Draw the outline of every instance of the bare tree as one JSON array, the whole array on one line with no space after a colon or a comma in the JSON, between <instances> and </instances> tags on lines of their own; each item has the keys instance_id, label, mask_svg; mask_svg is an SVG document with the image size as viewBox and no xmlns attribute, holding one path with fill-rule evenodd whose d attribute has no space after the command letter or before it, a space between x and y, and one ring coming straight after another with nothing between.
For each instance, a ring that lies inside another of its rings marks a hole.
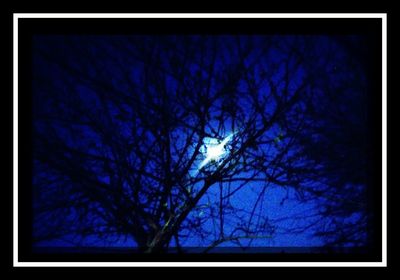
<instances>
[{"instance_id":1,"label":"bare tree","mask_svg":"<svg viewBox=\"0 0 400 280\"><path fill-rule=\"evenodd\" d=\"M342 139L337 140L331 130L334 124L343 122L351 132L353 125L346 116L336 120L341 111L327 113L347 103L342 98L347 93L363 89L349 89L335 96L332 91L356 81L362 86L362 78L353 78L351 73L363 73L356 66L348 65L345 49L339 47L335 41L326 37L283 36L36 36L34 43L34 170L35 241L67 236L75 242L94 235L99 241L129 237L145 252L166 251L171 245L181 249L182 239L195 238L206 244L208 250L226 242L243 246L242 241L270 238L276 229L264 212L267 188L271 186L294 189L300 199L318 201L328 208L340 201L351 202L350 193L354 194L354 185L347 190L340 186L352 183L348 176L339 172L341 160L320 151L330 150L329 145L349 147ZM309 227L317 227L320 235L329 235L325 227L337 216L333 211L315 214L327 219ZM250 184L254 187L256 200L244 206L239 203L242 193ZM342 137L348 137L348 131L341 130ZM343 216L349 216L356 210L348 210ZM356 184L362 191L362 180ZM353 155L342 149L347 157Z\"/></svg>"}]
</instances>

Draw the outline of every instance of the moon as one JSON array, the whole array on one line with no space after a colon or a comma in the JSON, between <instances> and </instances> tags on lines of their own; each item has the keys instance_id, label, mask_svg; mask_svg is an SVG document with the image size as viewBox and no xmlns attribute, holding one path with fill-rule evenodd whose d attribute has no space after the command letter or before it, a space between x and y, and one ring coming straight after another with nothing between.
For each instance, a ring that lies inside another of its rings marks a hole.
<instances>
[{"instance_id":1,"label":"moon","mask_svg":"<svg viewBox=\"0 0 400 280\"><path fill-rule=\"evenodd\" d=\"M208 138L205 142L202 151L203 149L203 154L205 154L205 158L200 164L198 169L200 170L210 162L219 160L221 158L228 152L225 146L232 138L234 134L235 133L231 133L231 134L226 137L225 137L223 141L219 143L219 140L215 138Z\"/></svg>"}]
</instances>

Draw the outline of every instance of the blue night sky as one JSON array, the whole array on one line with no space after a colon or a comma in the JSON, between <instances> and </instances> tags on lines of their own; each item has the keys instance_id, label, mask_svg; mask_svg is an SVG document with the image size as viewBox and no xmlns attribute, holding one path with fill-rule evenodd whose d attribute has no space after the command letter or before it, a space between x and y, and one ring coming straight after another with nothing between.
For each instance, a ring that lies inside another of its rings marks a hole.
<instances>
[{"instance_id":1,"label":"blue night sky","mask_svg":"<svg viewBox=\"0 0 400 280\"><path fill-rule=\"evenodd\" d=\"M368 51L362 36L262 36L134 35L108 36L36 35L33 41L33 47L34 207L33 233L37 247L81 246L94 247L166 247L321 247L325 246L352 247L363 246L367 243L366 184L366 95L368 84L363 58ZM356 48L360 56L353 56Z\"/></svg>"}]
</instances>

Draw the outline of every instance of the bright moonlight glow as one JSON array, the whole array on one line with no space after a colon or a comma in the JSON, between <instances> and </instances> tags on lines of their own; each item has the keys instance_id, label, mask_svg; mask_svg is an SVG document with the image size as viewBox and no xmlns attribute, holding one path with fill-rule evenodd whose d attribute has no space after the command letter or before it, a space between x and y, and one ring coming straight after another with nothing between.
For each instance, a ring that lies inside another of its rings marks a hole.
<instances>
[{"instance_id":1,"label":"bright moonlight glow","mask_svg":"<svg viewBox=\"0 0 400 280\"><path fill-rule=\"evenodd\" d=\"M216 160L220 158L225 152L225 148L220 145L214 147L213 146L209 146L207 149L207 157L211 159L212 160Z\"/></svg>"},{"instance_id":2,"label":"bright moonlight glow","mask_svg":"<svg viewBox=\"0 0 400 280\"><path fill-rule=\"evenodd\" d=\"M200 170L202 168L210 162L217 161L224 156L227 152L225 145L232 139L233 135L233 133L229 135L220 143L217 139L212 138L208 138L205 142L202 150L206 157L201 163L198 169Z\"/></svg>"}]
</instances>

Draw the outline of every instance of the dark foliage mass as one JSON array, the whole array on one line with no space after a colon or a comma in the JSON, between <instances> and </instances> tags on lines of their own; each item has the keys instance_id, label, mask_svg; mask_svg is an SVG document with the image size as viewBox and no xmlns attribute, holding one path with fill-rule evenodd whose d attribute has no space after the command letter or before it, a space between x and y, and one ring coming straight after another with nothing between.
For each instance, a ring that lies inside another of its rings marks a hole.
<instances>
[{"instance_id":1,"label":"dark foliage mass","mask_svg":"<svg viewBox=\"0 0 400 280\"><path fill-rule=\"evenodd\" d=\"M368 239L368 221L366 191L366 180L368 140L367 136L367 77L364 71L363 38L355 36L328 37L320 36L35 36L33 49L34 199L34 242L63 238L78 246L91 239L105 246L123 239L133 240L133 245L146 252L164 251L173 246L183 251L185 246L203 246L206 250L224 244L232 246L251 246L253 240L267 239L284 231L293 233L306 232L321 239L324 246L365 246ZM267 190L272 187L294 194L297 200L314 208L302 216L303 223L282 229L266 215ZM220 143L228 137L222 148L223 154L204 163L211 145Z\"/></svg>"}]
</instances>

